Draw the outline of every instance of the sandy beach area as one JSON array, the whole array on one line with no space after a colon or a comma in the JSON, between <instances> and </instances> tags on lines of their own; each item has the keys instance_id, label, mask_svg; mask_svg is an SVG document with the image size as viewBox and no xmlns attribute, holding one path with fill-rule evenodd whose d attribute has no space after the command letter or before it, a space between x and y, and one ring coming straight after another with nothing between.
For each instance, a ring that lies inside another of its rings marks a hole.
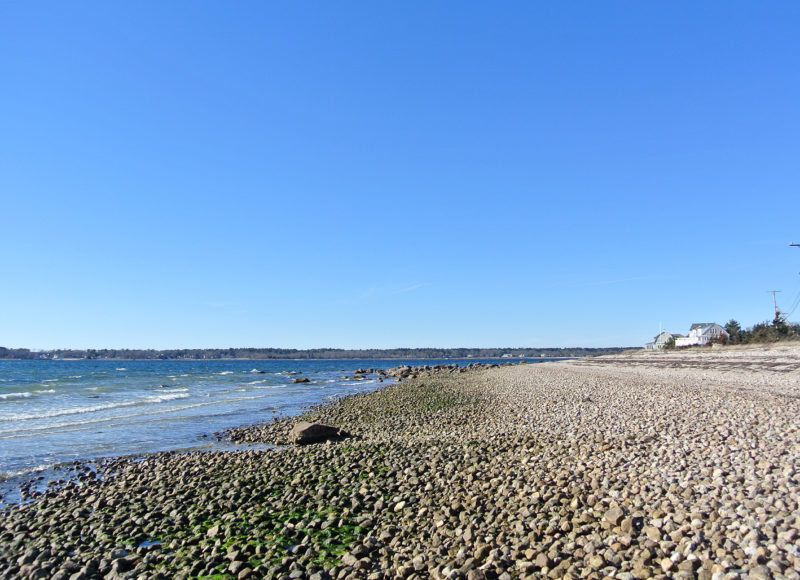
<instances>
[{"instance_id":1,"label":"sandy beach area","mask_svg":"<svg viewBox=\"0 0 800 580\"><path fill-rule=\"evenodd\" d=\"M295 417L234 430L228 435L235 441L275 444L275 449L209 453L157 454L140 460L122 459L108 462L98 473L84 468L77 480L47 491L30 502L0 512L0 578L310 578L600 578L800 578L800 345L638 353L549 363L420 371L412 378L310 410L303 418L338 426L353 435L341 441L296 447L286 445Z\"/></svg>"}]
</instances>

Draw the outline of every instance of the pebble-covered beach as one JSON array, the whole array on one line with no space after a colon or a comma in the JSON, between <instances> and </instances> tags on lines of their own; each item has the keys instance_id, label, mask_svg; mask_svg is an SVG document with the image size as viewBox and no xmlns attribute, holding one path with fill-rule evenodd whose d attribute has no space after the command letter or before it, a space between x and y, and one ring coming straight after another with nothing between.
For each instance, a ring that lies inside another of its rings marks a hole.
<instances>
[{"instance_id":1,"label":"pebble-covered beach","mask_svg":"<svg viewBox=\"0 0 800 580\"><path fill-rule=\"evenodd\" d=\"M800 346L663 353L637 353L553 363L400 371L409 378L371 393L354 395L308 412L303 418L337 426L352 436L338 441L296 447L288 445L288 434L297 417L234 430L227 435L235 441L275 444L276 449L207 453L169 454L109 461L100 470L80 469L78 480L53 488L29 502L0 512L0 578L312 578L641 578L800 578Z\"/></svg>"}]
</instances>

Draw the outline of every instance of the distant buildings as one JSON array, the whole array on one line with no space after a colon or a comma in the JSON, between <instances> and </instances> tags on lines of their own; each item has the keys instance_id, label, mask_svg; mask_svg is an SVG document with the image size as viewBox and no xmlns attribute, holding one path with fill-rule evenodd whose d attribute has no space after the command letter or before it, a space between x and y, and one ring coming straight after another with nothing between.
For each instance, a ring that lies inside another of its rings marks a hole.
<instances>
[{"instance_id":1,"label":"distant buildings","mask_svg":"<svg viewBox=\"0 0 800 580\"><path fill-rule=\"evenodd\" d=\"M689 346L698 345L703 346L724 336L726 339L730 337L723 327L715 323L695 323L691 325L688 337L682 337L676 340L676 347Z\"/></svg>"},{"instance_id":2,"label":"distant buildings","mask_svg":"<svg viewBox=\"0 0 800 580\"><path fill-rule=\"evenodd\" d=\"M699 346L703 346L720 339L722 337L729 338L728 334L723 327L715 323L693 323L690 328L689 335L673 334L666 331L662 331L655 337L653 341L645 344L644 350L658 350L662 349L669 343L674 341L674 347Z\"/></svg>"},{"instance_id":3,"label":"distant buildings","mask_svg":"<svg viewBox=\"0 0 800 580\"><path fill-rule=\"evenodd\" d=\"M655 336L653 341L645 344L644 348L647 350L659 350L664 348L665 346L671 339L682 336L683 335L676 335L672 334L665 330L663 330L656 336Z\"/></svg>"}]
</instances>

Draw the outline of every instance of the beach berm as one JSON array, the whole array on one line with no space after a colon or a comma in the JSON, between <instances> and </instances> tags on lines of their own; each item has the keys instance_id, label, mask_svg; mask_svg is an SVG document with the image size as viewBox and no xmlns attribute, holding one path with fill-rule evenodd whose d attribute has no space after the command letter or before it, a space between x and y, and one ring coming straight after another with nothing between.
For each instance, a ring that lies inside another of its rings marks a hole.
<instances>
[{"instance_id":1,"label":"beach berm","mask_svg":"<svg viewBox=\"0 0 800 580\"><path fill-rule=\"evenodd\" d=\"M0 575L4 578L348 578L672 578L800 578L800 348L796 346L621 355L552 363L413 370L406 380L309 410L305 415L234 430L228 435L234 440L276 444L274 450L152 455L142 460L118 459L99 473L55 489L0 514ZM300 446L288 446L292 427L300 421L329 425L349 433L350 438Z\"/></svg>"}]
</instances>

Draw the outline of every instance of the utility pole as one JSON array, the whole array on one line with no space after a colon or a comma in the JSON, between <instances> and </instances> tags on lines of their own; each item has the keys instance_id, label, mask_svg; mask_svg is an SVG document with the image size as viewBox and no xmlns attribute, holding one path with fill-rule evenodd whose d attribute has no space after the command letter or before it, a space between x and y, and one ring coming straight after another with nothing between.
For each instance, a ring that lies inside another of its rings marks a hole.
<instances>
[{"instance_id":1,"label":"utility pole","mask_svg":"<svg viewBox=\"0 0 800 580\"><path fill-rule=\"evenodd\" d=\"M776 293L782 292L780 291L782 290L769 290L771 291L767 291L767 293L772 293L774 306L775 316L776 320L778 317L778 310L776 300Z\"/></svg>"}]
</instances>

